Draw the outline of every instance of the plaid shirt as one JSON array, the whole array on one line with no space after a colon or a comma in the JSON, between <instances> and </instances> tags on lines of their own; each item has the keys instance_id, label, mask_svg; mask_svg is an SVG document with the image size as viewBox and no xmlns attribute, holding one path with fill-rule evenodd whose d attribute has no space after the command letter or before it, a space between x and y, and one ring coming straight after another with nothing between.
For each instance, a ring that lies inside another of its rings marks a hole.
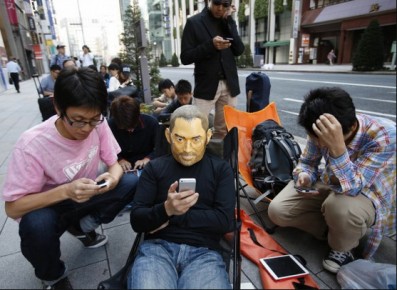
<instances>
[{"instance_id":1,"label":"plaid shirt","mask_svg":"<svg viewBox=\"0 0 397 290\"><path fill-rule=\"evenodd\" d=\"M390 120L359 114L357 118L359 123L359 129L353 140L347 146L347 151L342 155L336 158L330 158L328 148L320 148L309 138L305 149L298 165L294 171L294 177L296 182L299 173L303 171L309 174L313 185L320 175L322 183L329 185L334 192L352 196L362 194L371 200L375 208L376 218L363 253L365 258L369 258L374 254L382 239L382 234L393 235L396 231L396 124ZM318 170L322 157L325 161L325 170ZM330 180L336 179L340 182L336 184Z\"/></svg>"}]
</instances>

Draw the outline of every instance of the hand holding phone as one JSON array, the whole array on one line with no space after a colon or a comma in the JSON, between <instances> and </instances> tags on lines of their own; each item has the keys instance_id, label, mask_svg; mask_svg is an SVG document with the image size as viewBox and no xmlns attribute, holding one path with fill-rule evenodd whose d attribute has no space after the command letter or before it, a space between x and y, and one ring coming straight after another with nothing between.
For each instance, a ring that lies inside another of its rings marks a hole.
<instances>
[{"instance_id":1,"label":"hand holding phone","mask_svg":"<svg viewBox=\"0 0 397 290\"><path fill-rule=\"evenodd\" d=\"M297 192L307 194L318 194L319 192L316 188L300 186L294 186L294 188L295 188Z\"/></svg>"},{"instance_id":2,"label":"hand holding phone","mask_svg":"<svg viewBox=\"0 0 397 290\"><path fill-rule=\"evenodd\" d=\"M109 182L104 179L102 180L97 182L96 184L100 186L100 188L103 188L109 185Z\"/></svg>"}]
</instances>

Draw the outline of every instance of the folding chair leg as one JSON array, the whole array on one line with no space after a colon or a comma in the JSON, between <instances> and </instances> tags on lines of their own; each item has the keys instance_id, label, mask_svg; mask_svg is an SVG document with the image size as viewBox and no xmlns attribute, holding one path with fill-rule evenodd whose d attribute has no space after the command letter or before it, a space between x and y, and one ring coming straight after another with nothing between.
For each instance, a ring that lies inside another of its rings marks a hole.
<instances>
[{"instance_id":1,"label":"folding chair leg","mask_svg":"<svg viewBox=\"0 0 397 290\"><path fill-rule=\"evenodd\" d=\"M267 226L263 219L260 215L257 209L255 204L251 199L245 189L241 184L239 180L239 185L245 196L253 209L259 220L261 225L265 229L267 233L271 234L274 233L274 228L271 228Z\"/></svg>"}]
</instances>

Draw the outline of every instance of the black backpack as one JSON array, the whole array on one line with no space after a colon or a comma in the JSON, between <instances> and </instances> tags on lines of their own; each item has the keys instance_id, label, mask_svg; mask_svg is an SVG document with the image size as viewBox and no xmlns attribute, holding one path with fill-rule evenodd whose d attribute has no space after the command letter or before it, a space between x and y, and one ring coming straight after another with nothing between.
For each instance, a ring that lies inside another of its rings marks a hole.
<instances>
[{"instance_id":1,"label":"black backpack","mask_svg":"<svg viewBox=\"0 0 397 290\"><path fill-rule=\"evenodd\" d=\"M292 178L292 172L298 162L301 152L299 145L294 139L293 135L285 130L282 126L278 125L274 120L267 120L255 126L252 136L252 148L251 157L249 164L255 187L263 193L267 193L268 197L272 198L279 193Z\"/></svg>"}]
</instances>

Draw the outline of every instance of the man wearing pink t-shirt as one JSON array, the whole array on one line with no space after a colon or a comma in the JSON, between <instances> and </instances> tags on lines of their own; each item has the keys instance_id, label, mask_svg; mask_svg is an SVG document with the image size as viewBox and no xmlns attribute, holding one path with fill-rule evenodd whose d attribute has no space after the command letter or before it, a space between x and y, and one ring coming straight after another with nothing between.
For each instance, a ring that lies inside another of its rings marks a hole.
<instances>
[{"instance_id":1,"label":"man wearing pink t-shirt","mask_svg":"<svg viewBox=\"0 0 397 290\"><path fill-rule=\"evenodd\" d=\"M54 102L57 115L23 133L16 144L10 159L2 193L7 216L19 221L19 232L21 239L21 250L26 259L33 265L37 277L43 281L45 289L73 289L67 277L67 267L61 259L60 237L66 230L75 236L88 248L95 248L106 244L107 237L94 231L100 224L111 222L124 207L132 201L138 178L132 174L124 174L116 159L120 148L101 112L106 111L107 95L105 84L98 74L92 70L72 68L61 72L54 87ZM100 170L106 164L107 171ZM105 185L97 185L102 181Z\"/></svg>"}]
</instances>

